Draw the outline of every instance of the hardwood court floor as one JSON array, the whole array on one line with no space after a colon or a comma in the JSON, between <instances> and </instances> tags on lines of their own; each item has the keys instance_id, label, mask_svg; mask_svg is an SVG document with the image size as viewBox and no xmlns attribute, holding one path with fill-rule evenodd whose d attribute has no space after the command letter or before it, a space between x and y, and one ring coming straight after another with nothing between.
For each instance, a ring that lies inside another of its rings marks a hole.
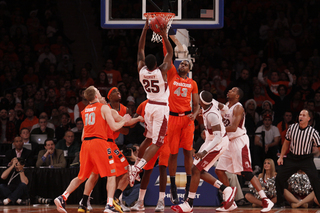
<instances>
[{"instance_id":1,"label":"hardwood court floor","mask_svg":"<svg viewBox=\"0 0 320 213\"><path fill-rule=\"evenodd\" d=\"M50 213L58 213L55 205L46 206L44 205L37 205L35 206L0 206L0 212L7 213L39 213L43 212ZM296 209L288 208L283 209L272 209L269 213L320 213L320 208L300 208ZM260 212L260 208L251 208L249 206L245 207L241 207L231 212L236 213L256 213ZM195 207L193 212L196 213L210 213L208 212L214 213L216 208L217 207ZM93 209L92 213L100 213L104 211L104 206L98 205L93 205ZM66 209L69 213L77 213L78 205L68 205ZM154 207L146 207L145 213L149 213L154 212ZM164 213L175 213L170 208L170 206L166 206ZM142 213L137 211L134 213Z\"/></svg>"}]
</instances>

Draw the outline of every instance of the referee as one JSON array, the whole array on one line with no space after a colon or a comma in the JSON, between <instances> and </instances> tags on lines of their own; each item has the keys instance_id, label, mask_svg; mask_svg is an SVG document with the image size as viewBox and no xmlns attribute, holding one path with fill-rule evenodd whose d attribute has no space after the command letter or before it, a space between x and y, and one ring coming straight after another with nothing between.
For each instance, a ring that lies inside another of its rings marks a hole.
<instances>
[{"instance_id":1,"label":"referee","mask_svg":"<svg viewBox=\"0 0 320 213\"><path fill-rule=\"evenodd\" d=\"M308 176L311 184L314 190L317 200L320 201L320 182L318 177L318 173L313 160L312 148L314 143L320 150L320 140L319 133L312 127L308 125L310 119L310 115L308 110L305 109L300 112L299 117L299 123L291 124L288 129L286 134L286 138L283 144L280 156L277 162L280 167L277 174L276 179L277 200L276 207L284 207L284 198L283 196L284 188L289 177L293 174L299 170L304 171ZM285 159L283 159L285 153L288 148L290 143L290 151Z\"/></svg>"}]
</instances>

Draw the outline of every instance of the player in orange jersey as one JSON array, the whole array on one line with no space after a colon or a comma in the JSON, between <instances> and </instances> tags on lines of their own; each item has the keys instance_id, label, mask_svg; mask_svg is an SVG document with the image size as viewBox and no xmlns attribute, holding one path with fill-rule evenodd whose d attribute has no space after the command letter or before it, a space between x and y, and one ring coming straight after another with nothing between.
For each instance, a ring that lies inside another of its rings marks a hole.
<instances>
[{"instance_id":1,"label":"player in orange jersey","mask_svg":"<svg viewBox=\"0 0 320 213\"><path fill-rule=\"evenodd\" d=\"M171 185L170 189L171 197L171 202L178 205L179 201L177 194L177 188L175 182L175 177L177 166L177 160L179 148L183 148L184 158L184 164L187 176L187 181L185 189L184 201L187 198L189 190L191 178L191 170L193 162L192 153L193 142L195 126L194 125L194 121L200 110L198 90L196 82L188 77L188 73L190 72L191 65L188 60L184 60L179 64L178 73L172 63L172 65L167 74L170 93L169 100L169 110L170 108L167 135L170 148L169 169L170 179ZM165 46L163 45L164 54L166 54ZM191 100L192 102L192 108L191 105Z\"/></svg>"},{"instance_id":2,"label":"player in orange jersey","mask_svg":"<svg viewBox=\"0 0 320 213\"><path fill-rule=\"evenodd\" d=\"M112 115L110 108L101 102L106 101L101 96L98 90L95 87L91 86L86 89L84 94L89 103L89 104L82 112L82 117L84 121L84 128L82 136L83 141L80 153L80 160L81 162L78 177L72 180L64 194L56 198L55 203L59 212L66 212L65 207L65 202L71 192L72 192L93 173L98 174L102 177L108 176L107 189L108 195L108 199L106 207L106 210L118 211L113 208L113 197L116 186L116 175L117 177L116 163L121 161L119 153L112 146L113 143L107 143L113 141L112 139L113 135L110 135L107 130L108 126L114 131L118 130L127 122L132 118L128 115L126 115L118 122L116 122ZM78 212L87 212L87 202L89 194L92 190L95 183L91 180L86 182L82 203L79 207Z\"/></svg>"}]
</instances>

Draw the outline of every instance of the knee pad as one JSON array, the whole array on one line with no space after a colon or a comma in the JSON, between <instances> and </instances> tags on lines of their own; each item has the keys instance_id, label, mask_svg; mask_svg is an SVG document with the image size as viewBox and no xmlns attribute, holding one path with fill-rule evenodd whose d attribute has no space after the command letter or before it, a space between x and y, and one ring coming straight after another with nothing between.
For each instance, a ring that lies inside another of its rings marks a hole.
<instances>
[{"instance_id":1,"label":"knee pad","mask_svg":"<svg viewBox=\"0 0 320 213\"><path fill-rule=\"evenodd\" d=\"M252 172L248 172L245 171L241 172L241 176L243 176L247 181L251 181L251 180L254 176Z\"/></svg>"}]
</instances>

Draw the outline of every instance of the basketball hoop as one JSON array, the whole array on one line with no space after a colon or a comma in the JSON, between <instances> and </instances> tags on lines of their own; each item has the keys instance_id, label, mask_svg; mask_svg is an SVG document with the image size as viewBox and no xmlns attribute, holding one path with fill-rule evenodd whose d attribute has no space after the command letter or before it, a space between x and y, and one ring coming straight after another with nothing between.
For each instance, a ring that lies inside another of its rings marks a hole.
<instances>
[{"instance_id":1,"label":"basketball hoop","mask_svg":"<svg viewBox=\"0 0 320 213\"><path fill-rule=\"evenodd\" d=\"M167 21L167 35L171 26L173 19L175 16L175 14L174 13L166 12L147 12L149 13L144 13L144 16L149 20L157 16L161 16L163 18ZM154 31L151 40L153 42L158 42L156 43L162 42L162 36L161 36L156 33Z\"/></svg>"}]
</instances>

